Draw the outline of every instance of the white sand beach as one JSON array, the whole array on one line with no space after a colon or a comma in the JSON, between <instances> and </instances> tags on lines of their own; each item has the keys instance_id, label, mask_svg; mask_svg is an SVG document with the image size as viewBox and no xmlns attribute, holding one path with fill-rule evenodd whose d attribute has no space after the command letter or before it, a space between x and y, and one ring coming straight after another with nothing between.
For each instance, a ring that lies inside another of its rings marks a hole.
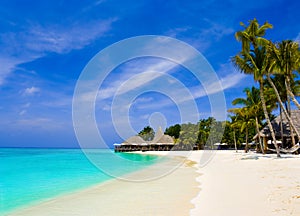
<instances>
[{"instance_id":1,"label":"white sand beach","mask_svg":"<svg viewBox=\"0 0 300 216\"><path fill-rule=\"evenodd\" d=\"M26 209L15 212L11 215L33 216L38 215L135 215L191 215L218 216L222 215L239 216L254 215L258 216L275 215L300 215L300 156L283 155L282 159L277 159L275 155L259 155L252 153L245 154L232 151L217 151L212 160L203 167L198 166L200 159L203 155L203 151L193 151L184 164L171 173L151 181L137 182L114 180L74 193L56 198ZM150 168L134 173L134 177L155 175L155 168ZM156 164L155 166L169 167L173 165L171 161L164 164ZM153 154L166 155L170 152L146 152L146 154ZM174 152L173 155L181 156L183 152Z\"/></svg>"}]
</instances>

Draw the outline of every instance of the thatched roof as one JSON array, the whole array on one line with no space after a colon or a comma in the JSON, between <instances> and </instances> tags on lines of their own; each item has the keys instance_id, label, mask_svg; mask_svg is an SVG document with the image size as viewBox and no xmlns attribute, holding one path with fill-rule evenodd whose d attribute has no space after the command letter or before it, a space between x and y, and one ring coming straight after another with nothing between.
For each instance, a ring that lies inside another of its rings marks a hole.
<instances>
[{"instance_id":1,"label":"thatched roof","mask_svg":"<svg viewBox=\"0 0 300 216\"><path fill-rule=\"evenodd\" d=\"M155 135L152 141L146 142L148 141L143 140L143 138L139 136L133 136L129 138L121 144L126 145L139 145L148 143L149 144L174 144L174 141L172 137L168 135L164 135L164 134L161 127L159 127L159 128L155 134Z\"/></svg>"},{"instance_id":2,"label":"thatched roof","mask_svg":"<svg viewBox=\"0 0 300 216\"><path fill-rule=\"evenodd\" d=\"M155 134L155 136L152 141L150 141L151 143L162 144L174 144L174 140L171 136L167 135L164 134L161 127L160 126Z\"/></svg>"},{"instance_id":3,"label":"thatched roof","mask_svg":"<svg viewBox=\"0 0 300 216\"><path fill-rule=\"evenodd\" d=\"M158 143L158 142L164 135L164 134L161 127L159 127L157 131L156 130L155 135L152 141L150 142L154 143Z\"/></svg>"},{"instance_id":4,"label":"thatched roof","mask_svg":"<svg viewBox=\"0 0 300 216\"><path fill-rule=\"evenodd\" d=\"M291 118L298 132L300 133L300 110L292 110L291 113ZM277 137L281 137L280 115L279 114L271 123L275 132L275 136ZM283 136L286 137L290 137L290 127L287 120L287 119L283 112L282 114L282 118ZM263 137L271 137L270 128L267 126L260 131L260 135ZM257 133L254 137L254 139L257 138Z\"/></svg>"},{"instance_id":5,"label":"thatched roof","mask_svg":"<svg viewBox=\"0 0 300 216\"><path fill-rule=\"evenodd\" d=\"M126 144L141 144L146 142L139 136L133 136L129 138L123 143Z\"/></svg>"},{"instance_id":6,"label":"thatched roof","mask_svg":"<svg viewBox=\"0 0 300 216\"><path fill-rule=\"evenodd\" d=\"M156 143L161 144L174 144L174 141L172 137L168 135L163 135L160 139L156 141Z\"/></svg>"}]
</instances>

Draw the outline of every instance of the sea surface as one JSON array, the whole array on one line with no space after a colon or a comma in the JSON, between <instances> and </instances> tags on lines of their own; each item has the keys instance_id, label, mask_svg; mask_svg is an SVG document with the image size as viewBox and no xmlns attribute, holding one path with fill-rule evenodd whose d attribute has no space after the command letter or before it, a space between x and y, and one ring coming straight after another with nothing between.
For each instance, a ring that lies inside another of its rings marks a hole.
<instances>
[{"instance_id":1,"label":"sea surface","mask_svg":"<svg viewBox=\"0 0 300 216\"><path fill-rule=\"evenodd\" d=\"M53 198L57 196L69 193L95 185L114 178L118 178L129 173L142 169L158 161L159 156L121 153L114 153L113 150L106 149L96 150L84 150L84 152L80 149L40 149L18 148L0 148L0 215L4 215L9 212L25 207Z\"/></svg>"}]
</instances>

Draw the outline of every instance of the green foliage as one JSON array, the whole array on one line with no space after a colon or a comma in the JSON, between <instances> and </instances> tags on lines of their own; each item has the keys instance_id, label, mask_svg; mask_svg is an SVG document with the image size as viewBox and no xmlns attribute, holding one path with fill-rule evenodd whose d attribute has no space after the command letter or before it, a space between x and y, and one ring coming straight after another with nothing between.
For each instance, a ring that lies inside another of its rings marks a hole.
<instances>
[{"instance_id":1,"label":"green foliage","mask_svg":"<svg viewBox=\"0 0 300 216\"><path fill-rule=\"evenodd\" d=\"M214 143L220 142L223 136L223 132L225 127L225 123L224 122L216 121L216 119L210 117L206 119L202 119L196 124L188 123L186 124L182 124L181 127L180 135L178 141L178 143L186 146L189 148L191 148L196 145L198 146L198 149L204 149L205 146L210 148L212 147Z\"/></svg>"},{"instance_id":2,"label":"green foliage","mask_svg":"<svg viewBox=\"0 0 300 216\"><path fill-rule=\"evenodd\" d=\"M176 138L174 139L178 139L180 135L181 127L179 124L175 124L174 126L171 126L165 130L165 134L169 135L170 136Z\"/></svg>"},{"instance_id":3,"label":"green foliage","mask_svg":"<svg viewBox=\"0 0 300 216\"><path fill-rule=\"evenodd\" d=\"M272 126L269 120L275 117L271 113L276 107L277 99L275 92L266 81L266 77L271 77L277 88L281 99L285 104L293 95L300 96L300 80L296 78L299 73L300 67L300 53L298 43L288 40L273 44L272 42L264 38L267 29L274 27L266 21L262 26L255 19L249 21L248 26L243 23L240 24L244 29L235 33L235 37L242 45L241 51L235 56L232 59L233 64L243 73L252 75L254 79L259 85L259 89L253 87L244 89L246 96L245 98L237 98L231 103L234 105L239 105L243 107L231 109L228 111L234 114L231 118L231 122L227 121L222 122L218 121L212 117L205 119L200 119L197 124L190 123L173 125L166 129L165 133L175 138L178 144L187 147L183 149L189 149L197 145L199 149L213 147L214 143L221 142L233 145L236 140L237 145L250 142L255 134L268 123L272 132ZM147 125L139 134L146 140L153 139L154 133L153 129ZM274 140L274 134L272 134Z\"/></svg>"},{"instance_id":4,"label":"green foliage","mask_svg":"<svg viewBox=\"0 0 300 216\"><path fill-rule=\"evenodd\" d=\"M155 134L153 129L149 126L147 126L142 129L144 130L142 130L137 134L144 139L146 141L148 141L153 140L154 136L154 134Z\"/></svg>"},{"instance_id":5,"label":"green foliage","mask_svg":"<svg viewBox=\"0 0 300 216\"><path fill-rule=\"evenodd\" d=\"M198 136L199 131L198 126L198 124L186 123L188 124L183 124L181 125L181 129L178 141L179 144L184 144L182 145L186 146L186 149L192 149L193 147L196 143Z\"/></svg>"}]
</instances>

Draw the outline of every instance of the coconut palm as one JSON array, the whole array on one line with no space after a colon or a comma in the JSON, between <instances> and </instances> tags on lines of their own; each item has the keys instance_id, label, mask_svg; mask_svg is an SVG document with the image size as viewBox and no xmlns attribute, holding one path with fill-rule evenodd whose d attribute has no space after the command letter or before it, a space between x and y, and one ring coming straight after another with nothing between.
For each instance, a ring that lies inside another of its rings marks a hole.
<instances>
[{"instance_id":1,"label":"coconut palm","mask_svg":"<svg viewBox=\"0 0 300 216\"><path fill-rule=\"evenodd\" d=\"M245 139L246 143L245 148L245 153L247 153L249 149L249 128L250 128L255 125L255 120L253 117L253 111L252 109L247 107L242 107L244 108L234 108L229 110L229 112L231 112L235 114L236 116L235 122L233 123L233 127L239 127L241 132L243 132L245 131L246 138Z\"/></svg>"},{"instance_id":2,"label":"coconut palm","mask_svg":"<svg viewBox=\"0 0 300 216\"><path fill-rule=\"evenodd\" d=\"M267 22L260 26L257 20L254 18L255 19L249 21L249 25L247 26L242 22L240 22L240 25L245 28L244 29L243 31L239 31L235 33L235 36L236 40L242 43L242 50L247 53L250 53L251 43L255 49L263 45L268 43L268 40L262 37L264 36L267 29L270 29L274 27L269 23Z\"/></svg>"},{"instance_id":3,"label":"coconut palm","mask_svg":"<svg viewBox=\"0 0 300 216\"><path fill-rule=\"evenodd\" d=\"M235 151L238 152L237 147L236 135L236 131L234 131L238 128L240 128L240 125L238 124L238 120L236 115L232 116L230 116L231 120L231 122L230 126L232 127L233 133L233 137L234 141Z\"/></svg>"},{"instance_id":4,"label":"coconut palm","mask_svg":"<svg viewBox=\"0 0 300 216\"><path fill-rule=\"evenodd\" d=\"M254 80L258 82L259 83L259 87L261 102L265 118L267 122L270 129L272 138L277 152L277 156L280 157L280 154L278 146L276 140L274 131L268 114L265 97L264 94L264 76L267 72L265 71L269 71L271 66L272 66L268 60L266 53L266 47L261 47L247 53L241 52L241 53L233 58L233 61L236 67L246 74L251 74L254 76Z\"/></svg>"},{"instance_id":5,"label":"coconut palm","mask_svg":"<svg viewBox=\"0 0 300 216\"><path fill-rule=\"evenodd\" d=\"M242 42L242 51L232 59L234 64L240 71L244 73L253 75L255 81L259 83L260 94L264 115L270 129L272 138L273 139L277 154L277 157L280 157L280 152L276 140L275 134L267 111L263 88L264 84L264 77L267 73L267 71L270 71L272 67L272 64L267 57L267 51L266 47L269 42L265 39L261 37L264 36L266 29L271 28L273 25L266 23L260 27L256 19L250 21L249 26L244 26L245 30L236 33L236 38Z\"/></svg>"},{"instance_id":6,"label":"coconut palm","mask_svg":"<svg viewBox=\"0 0 300 216\"><path fill-rule=\"evenodd\" d=\"M274 90L280 107L280 111L283 111L288 121L291 128L291 132L292 144L295 145L294 132L295 132L299 141L299 133L295 127L294 123L290 117L291 113L290 98L299 108L299 104L295 98L294 92L298 95L297 89L298 91L297 82L299 81L294 81L294 76L293 71L299 67L299 49L298 44L292 41L288 40L289 41L283 41L275 45L271 43L269 45L269 50L268 54L270 59L274 60L274 71L271 71L272 73L277 75L275 80L277 85L279 85L281 90L281 95L277 90L276 86L270 76L270 73L267 74L267 78ZM283 106L282 98L288 105Z\"/></svg>"},{"instance_id":7,"label":"coconut palm","mask_svg":"<svg viewBox=\"0 0 300 216\"><path fill-rule=\"evenodd\" d=\"M299 133L296 128L291 118L290 119L290 115L288 112L286 108L288 107L289 109L289 106L284 106L284 104L281 98L283 98L286 102L287 98L285 95L280 94L278 91L276 86L271 78L269 72L267 75L267 79L270 84L272 87L277 98L280 108L280 116L282 115L281 112L283 111L287 119L289 124L291 127L291 134L293 146L295 144L293 132L295 132L298 138L298 140L300 140L299 137L300 139ZM282 121L281 122L281 134L282 132ZM280 86L280 82L278 79L277 81L277 83L278 81ZM284 93L283 89L280 91ZM282 117L280 118L282 119ZM283 136L282 134L281 136ZM278 83L277 84L278 86ZM280 96L281 95L283 96Z\"/></svg>"},{"instance_id":8,"label":"coconut palm","mask_svg":"<svg viewBox=\"0 0 300 216\"><path fill-rule=\"evenodd\" d=\"M291 88L291 83L295 76L294 72L299 69L300 65L300 56L299 45L298 43L291 40L285 40L281 42L272 47L271 52L272 50L272 57L275 61L276 67L279 73L284 74L285 78L285 84L287 92L287 94L288 102L290 98L298 108L300 111L300 105L298 101L297 101L293 92Z\"/></svg>"},{"instance_id":9,"label":"coconut palm","mask_svg":"<svg viewBox=\"0 0 300 216\"><path fill-rule=\"evenodd\" d=\"M259 89L258 89L253 86L250 90L250 88L245 88L244 91L246 94L246 98L238 98L234 100L233 100L232 104L235 105L240 104L238 105L243 105L249 109L249 114L251 114L255 120L256 131L258 135L260 147L263 154L264 154L264 150L262 144L259 127L260 127L259 121L259 117L262 111L262 107L260 97L260 93Z\"/></svg>"}]
</instances>

